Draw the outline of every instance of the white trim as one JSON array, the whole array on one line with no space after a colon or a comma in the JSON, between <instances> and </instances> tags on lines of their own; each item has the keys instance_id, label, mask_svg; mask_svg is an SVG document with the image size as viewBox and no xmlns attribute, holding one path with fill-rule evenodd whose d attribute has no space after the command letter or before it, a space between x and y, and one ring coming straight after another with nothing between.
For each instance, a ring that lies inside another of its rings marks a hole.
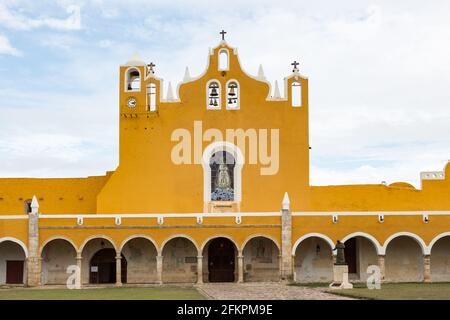
<instances>
[{"instance_id":1,"label":"white trim","mask_svg":"<svg viewBox=\"0 0 450 320\"><path fill-rule=\"evenodd\" d=\"M26 245L20 240L16 238L10 237L4 237L0 238L0 245L2 242L9 241L13 242L19 245L23 250L26 258L28 258L28 250Z\"/></svg>"},{"instance_id":2,"label":"white trim","mask_svg":"<svg viewBox=\"0 0 450 320\"><path fill-rule=\"evenodd\" d=\"M204 180L204 203L211 201L211 174L210 159L212 155L216 152L220 151L224 151L228 152L232 154L235 160L235 166L233 171L234 197L235 202L241 202L241 194L242 190L241 181L242 168L244 163L244 158L241 150L235 145L227 141L220 141L209 144L205 149L203 153L202 159L202 163ZM234 216L242 215L237 213L231 214Z\"/></svg>"},{"instance_id":3,"label":"white trim","mask_svg":"<svg viewBox=\"0 0 450 320\"><path fill-rule=\"evenodd\" d=\"M225 87L225 100L226 110L240 110L240 84L238 80L234 79L231 79L227 81ZM229 107L228 100L228 86L230 82L235 82L237 85L236 92L237 90L237 107L235 108Z\"/></svg>"},{"instance_id":4,"label":"white trim","mask_svg":"<svg viewBox=\"0 0 450 320\"><path fill-rule=\"evenodd\" d=\"M246 239L242 244L241 248L242 252L244 250L246 245L252 240L259 237L265 238L271 240L275 245L280 253L281 253L281 249L279 244L277 240L273 237L272 236L260 233L251 235L248 237Z\"/></svg>"},{"instance_id":5,"label":"white trim","mask_svg":"<svg viewBox=\"0 0 450 320\"><path fill-rule=\"evenodd\" d=\"M0 220L16 220L23 219L27 219L30 217L27 215L0 215Z\"/></svg>"},{"instance_id":6,"label":"white trim","mask_svg":"<svg viewBox=\"0 0 450 320\"><path fill-rule=\"evenodd\" d=\"M164 240L161 245L160 250L160 255L162 255L165 245L170 241L176 238L184 238L192 242L197 251L198 252L199 252L199 248L196 241L190 236L185 234L175 234L177 235L172 235L172 236Z\"/></svg>"},{"instance_id":7,"label":"white trim","mask_svg":"<svg viewBox=\"0 0 450 320\"><path fill-rule=\"evenodd\" d=\"M352 233L347 235L343 238L342 238L341 242L346 243L344 242L354 237L361 237L370 240L375 247L377 254L381 254L379 253L382 252L382 247L377 239L373 236L367 233L363 232L354 232Z\"/></svg>"},{"instance_id":8,"label":"white trim","mask_svg":"<svg viewBox=\"0 0 450 320\"><path fill-rule=\"evenodd\" d=\"M113 239L105 235L94 235L85 239L85 240L79 249L79 252L82 253L86 245L92 240L99 239L103 239L109 241L112 245L113 247L116 251L117 253L117 247Z\"/></svg>"},{"instance_id":9,"label":"white trim","mask_svg":"<svg viewBox=\"0 0 450 320\"><path fill-rule=\"evenodd\" d=\"M146 235L141 234L138 234L127 237L126 239L121 242L119 249L121 253L125 245L129 242L134 239L139 239L139 238L148 240L149 241L150 241L155 248L158 254L159 254L159 248L157 244L153 239Z\"/></svg>"},{"instance_id":10,"label":"white trim","mask_svg":"<svg viewBox=\"0 0 450 320\"><path fill-rule=\"evenodd\" d=\"M225 213L205 213L198 212L194 213L144 213L122 214L98 214L94 213L88 214L40 214L39 219L73 219L71 218L77 219L79 217L85 219L114 218L118 217L127 218L156 218L161 217L168 218L191 217L195 218L201 215L204 217L232 217L239 216L266 217L281 216L281 212L247 212ZM381 213L391 216L422 216L426 212L428 216L437 215L450 215L450 211L398 211L384 212L381 211L377 212L337 212L339 216L377 216ZM292 216L333 216L335 212L321 212L291 212ZM0 215L0 219L8 220L9 219L28 219L28 215Z\"/></svg>"},{"instance_id":11,"label":"white trim","mask_svg":"<svg viewBox=\"0 0 450 320\"><path fill-rule=\"evenodd\" d=\"M207 110L220 110L222 105L222 88L221 83L219 80L215 79L210 79L206 84L206 104ZM217 98L218 100L218 106L216 107L211 107L209 104L209 85L213 82L214 82L218 84L218 94L219 94Z\"/></svg>"},{"instance_id":12,"label":"white trim","mask_svg":"<svg viewBox=\"0 0 450 320\"><path fill-rule=\"evenodd\" d=\"M239 246L234 238L228 235L224 235L220 234L219 235L215 235L208 238L202 243L202 245L200 249L202 254L207 244L211 241L218 238L225 238L231 241L234 245L238 253L241 249L240 246Z\"/></svg>"},{"instance_id":13,"label":"white trim","mask_svg":"<svg viewBox=\"0 0 450 320\"><path fill-rule=\"evenodd\" d=\"M225 47L221 48L217 51L217 63L218 71L229 71L230 69L230 54L229 50ZM222 52L225 52L226 54L227 60L227 64L226 68L221 68L220 63L220 56Z\"/></svg>"},{"instance_id":14,"label":"white trim","mask_svg":"<svg viewBox=\"0 0 450 320\"><path fill-rule=\"evenodd\" d=\"M435 243L441 239L445 237L450 236L450 232L444 232L434 237L430 242L428 246L430 254L431 254L432 249Z\"/></svg>"},{"instance_id":15,"label":"white trim","mask_svg":"<svg viewBox=\"0 0 450 320\"><path fill-rule=\"evenodd\" d=\"M53 241L57 240L61 240L66 241L71 244L76 253L77 251L78 253L78 248L74 242L71 239L64 236L54 236L49 238L44 241L39 249L39 255L41 258L44 249L46 245Z\"/></svg>"},{"instance_id":16,"label":"white trim","mask_svg":"<svg viewBox=\"0 0 450 320\"><path fill-rule=\"evenodd\" d=\"M333 255L337 254L333 251L333 249L335 245L333 241L327 236L323 234L319 233L309 233L300 237L294 244L292 248L292 255L295 256L295 253L298 246L302 241L308 238L315 237L320 238L325 241L330 245L332 252Z\"/></svg>"},{"instance_id":17,"label":"white trim","mask_svg":"<svg viewBox=\"0 0 450 320\"><path fill-rule=\"evenodd\" d=\"M425 244L424 240L416 234L409 232L398 232L394 234L393 234L386 239L382 248L381 249L380 254L385 256L387 248L390 242L394 239L398 237L404 236L409 237L415 240L420 246L423 254L425 255L429 255L430 253L429 247Z\"/></svg>"},{"instance_id":18,"label":"white trim","mask_svg":"<svg viewBox=\"0 0 450 320\"><path fill-rule=\"evenodd\" d=\"M138 67L134 66L133 66L126 68L124 75L124 92L128 93L137 92L141 92L142 87L143 83L143 78L141 72ZM128 87L129 76L129 72L131 69L135 69L139 74L139 78L140 84L139 90L134 89L129 90Z\"/></svg>"}]
</instances>

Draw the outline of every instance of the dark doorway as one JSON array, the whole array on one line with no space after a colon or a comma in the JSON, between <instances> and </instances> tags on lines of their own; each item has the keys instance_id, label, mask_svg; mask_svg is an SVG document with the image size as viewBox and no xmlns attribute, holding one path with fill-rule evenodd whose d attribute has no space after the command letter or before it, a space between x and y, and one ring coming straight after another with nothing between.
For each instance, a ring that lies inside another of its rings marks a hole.
<instances>
[{"instance_id":1,"label":"dark doorway","mask_svg":"<svg viewBox=\"0 0 450 320\"><path fill-rule=\"evenodd\" d=\"M102 249L95 253L95 255L91 259L89 267L89 275L90 273L89 282L95 284L116 283L116 253L115 249ZM126 284L127 266L127 262L124 256L122 255L121 264L121 282Z\"/></svg>"},{"instance_id":2,"label":"dark doorway","mask_svg":"<svg viewBox=\"0 0 450 320\"><path fill-rule=\"evenodd\" d=\"M356 238L350 238L352 239L348 239L345 243L345 247L344 251L345 255L345 260L348 266L348 273L351 274L356 274L357 272L357 247Z\"/></svg>"},{"instance_id":3,"label":"dark doorway","mask_svg":"<svg viewBox=\"0 0 450 320\"><path fill-rule=\"evenodd\" d=\"M24 261L6 261L6 283L9 284L23 284L23 279Z\"/></svg>"},{"instance_id":4,"label":"dark doorway","mask_svg":"<svg viewBox=\"0 0 450 320\"><path fill-rule=\"evenodd\" d=\"M211 241L208 250L208 260L209 282L234 282L235 276L234 272L235 270L235 248L233 243L229 239L223 238L218 238Z\"/></svg>"}]
</instances>

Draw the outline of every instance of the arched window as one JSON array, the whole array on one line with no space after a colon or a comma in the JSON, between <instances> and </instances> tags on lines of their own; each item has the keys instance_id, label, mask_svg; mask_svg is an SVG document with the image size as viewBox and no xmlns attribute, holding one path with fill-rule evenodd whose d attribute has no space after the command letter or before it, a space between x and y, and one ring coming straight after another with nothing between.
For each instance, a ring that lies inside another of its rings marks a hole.
<instances>
[{"instance_id":1,"label":"arched window","mask_svg":"<svg viewBox=\"0 0 450 320\"><path fill-rule=\"evenodd\" d=\"M227 109L239 109L240 98L240 94L238 82L233 80L228 82L227 87L227 102L226 100L227 105Z\"/></svg>"},{"instance_id":2,"label":"arched window","mask_svg":"<svg viewBox=\"0 0 450 320\"><path fill-rule=\"evenodd\" d=\"M126 91L140 91L141 87L141 82L140 73L138 69L134 68L127 70L126 77Z\"/></svg>"},{"instance_id":3,"label":"arched window","mask_svg":"<svg viewBox=\"0 0 450 320\"><path fill-rule=\"evenodd\" d=\"M220 83L217 81L213 80L208 83L207 88L207 103L208 109L220 109L221 107L221 100Z\"/></svg>"},{"instance_id":4,"label":"arched window","mask_svg":"<svg viewBox=\"0 0 450 320\"><path fill-rule=\"evenodd\" d=\"M234 170L236 162L232 154L228 152L224 151L217 151L211 156L209 165L211 169L211 201L234 201Z\"/></svg>"},{"instance_id":5,"label":"arched window","mask_svg":"<svg viewBox=\"0 0 450 320\"><path fill-rule=\"evenodd\" d=\"M297 81L293 81L291 87L291 96L292 106L295 107L301 107L301 103L302 98L301 91L301 83Z\"/></svg>"},{"instance_id":6,"label":"arched window","mask_svg":"<svg viewBox=\"0 0 450 320\"><path fill-rule=\"evenodd\" d=\"M154 83L150 83L152 84L147 85L147 110L150 111L156 111L156 86Z\"/></svg>"},{"instance_id":7,"label":"arched window","mask_svg":"<svg viewBox=\"0 0 450 320\"><path fill-rule=\"evenodd\" d=\"M218 58L218 70L221 71L225 71L229 70L229 59L228 50L226 49L222 49L219 51Z\"/></svg>"}]
</instances>

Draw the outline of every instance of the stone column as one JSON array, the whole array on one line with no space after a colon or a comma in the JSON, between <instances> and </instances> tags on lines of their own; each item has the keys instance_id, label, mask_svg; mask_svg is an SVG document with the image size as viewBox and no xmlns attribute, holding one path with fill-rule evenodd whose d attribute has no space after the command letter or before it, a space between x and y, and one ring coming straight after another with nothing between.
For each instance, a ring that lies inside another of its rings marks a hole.
<instances>
[{"instance_id":1,"label":"stone column","mask_svg":"<svg viewBox=\"0 0 450 320\"><path fill-rule=\"evenodd\" d=\"M163 256L158 254L156 257L157 266L156 264L157 270L157 282L158 284L162 284L163 283L162 278L163 260Z\"/></svg>"},{"instance_id":2,"label":"stone column","mask_svg":"<svg viewBox=\"0 0 450 320\"><path fill-rule=\"evenodd\" d=\"M424 275L424 282L426 283L430 283L431 281L431 259L430 255L424 255L423 259L424 263L424 267L423 271Z\"/></svg>"},{"instance_id":3,"label":"stone column","mask_svg":"<svg viewBox=\"0 0 450 320\"><path fill-rule=\"evenodd\" d=\"M285 193L282 205L282 209L281 214L282 214L281 221L281 259L282 259L281 266L281 280L291 282L293 279L292 256L292 217L291 215L289 198L287 193Z\"/></svg>"},{"instance_id":4,"label":"stone column","mask_svg":"<svg viewBox=\"0 0 450 320\"><path fill-rule=\"evenodd\" d=\"M385 279L385 255L378 255L378 266L380 269L380 275L381 279L379 280L384 281Z\"/></svg>"},{"instance_id":5,"label":"stone column","mask_svg":"<svg viewBox=\"0 0 450 320\"><path fill-rule=\"evenodd\" d=\"M27 286L39 286L41 283L41 263L39 253L39 212L38 214L39 205L35 196L33 198L31 205L31 212L29 213L28 234L28 247L27 270Z\"/></svg>"},{"instance_id":6,"label":"stone column","mask_svg":"<svg viewBox=\"0 0 450 320\"><path fill-rule=\"evenodd\" d=\"M242 253L242 251L238 251L238 257L237 255L238 261L238 283L243 283L244 281L244 257Z\"/></svg>"},{"instance_id":7,"label":"stone column","mask_svg":"<svg viewBox=\"0 0 450 320\"><path fill-rule=\"evenodd\" d=\"M122 273L121 266L122 259L121 254L119 251L117 254L116 252L116 281L115 285L118 286L122 286L122 281L121 277Z\"/></svg>"},{"instance_id":8,"label":"stone column","mask_svg":"<svg viewBox=\"0 0 450 320\"><path fill-rule=\"evenodd\" d=\"M77 264L78 272L77 284L78 288L81 288L83 283L82 274L83 276L82 269L82 254L81 252L77 252L76 260Z\"/></svg>"},{"instance_id":9,"label":"stone column","mask_svg":"<svg viewBox=\"0 0 450 320\"><path fill-rule=\"evenodd\" d=\"M203 284L203 257L204 256L201 255L197 256L197 284Z\"/></svg>"}]
</instances>

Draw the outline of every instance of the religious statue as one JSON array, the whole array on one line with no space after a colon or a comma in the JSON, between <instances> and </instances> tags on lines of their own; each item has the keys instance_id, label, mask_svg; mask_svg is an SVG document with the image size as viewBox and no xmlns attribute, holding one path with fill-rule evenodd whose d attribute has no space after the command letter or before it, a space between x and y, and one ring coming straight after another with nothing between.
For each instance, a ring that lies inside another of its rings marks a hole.
<instances>
[{"instance_id":1,"label":"religious statue","mask_svg":"<svg viewBox=\"0 0 450 320\"><path fill-rule=\"evenodd\" d=\"M335 265L346 265L345 259L345 255L344 251L345 247L344 243L343 243L339 240L338 240L333 251L336 250L337 252Z\"/></svg>"},{"instance_id":2,"label":"religious statue","mask_svg":"<svg viewBox=\"0 0 450 320\"><path fill-rule=\"evenodd\" d=\"M234 191L232 187L232 179L230 175L229 169L227 165L224 157L222 157L219 162L218 173L216 177L215 185L215 189L211 195L211 200L216 201L232 201L234 198Z\"/></svg>"}]
</instances>

